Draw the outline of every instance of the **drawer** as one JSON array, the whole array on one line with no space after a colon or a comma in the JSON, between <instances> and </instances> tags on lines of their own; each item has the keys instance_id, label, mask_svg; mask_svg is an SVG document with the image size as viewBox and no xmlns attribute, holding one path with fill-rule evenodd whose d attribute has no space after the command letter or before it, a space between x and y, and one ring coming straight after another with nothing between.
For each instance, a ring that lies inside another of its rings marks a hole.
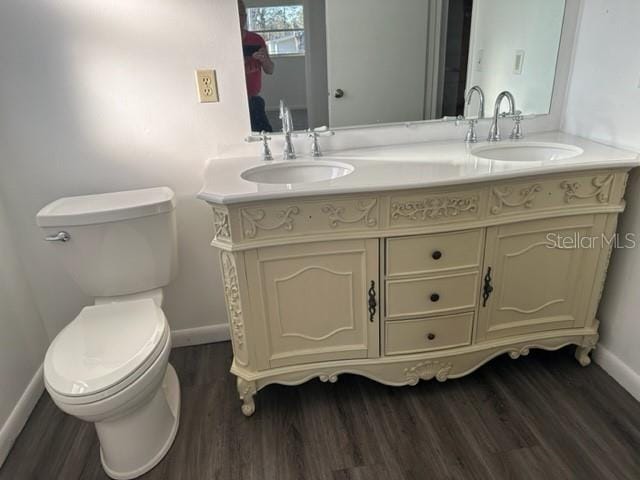
<instances>
[{"instance_id":1,"label":"drawer","mask_svg":"<svg viewBox=\"0 0 640 480\"><path fill-rule=\"evenodd\" d=\"M438 317L426 319L408 320L392 322L387 322L385 330L385 355L392 355L404 354L469 345L471 342L474 313L470 312L462 314Z\"/></svg>"},{"instance_id":2,"label":"drawer","mask_svg":"<svg viewBox=\"0 0 640 480\"><path fill-rule=\"evenodd\" d=\"M476 300L479 289L479 273L477 272L442 275L412 279L387 280L387 318L390 319L414 316L421 316L473 309L476 305Z\"/></svg>"},{"instance_id":3,"label":"drawer","mask_svg":"<svg viewBox=\"0 0 640 480\"><path fill-rule=\"evenodd\" d=\"M387 276L409 275L456 269L479 267L481 259L482 241L482 229L452 233L392 238L387 241Z\"/></svg>"}]
</instances>

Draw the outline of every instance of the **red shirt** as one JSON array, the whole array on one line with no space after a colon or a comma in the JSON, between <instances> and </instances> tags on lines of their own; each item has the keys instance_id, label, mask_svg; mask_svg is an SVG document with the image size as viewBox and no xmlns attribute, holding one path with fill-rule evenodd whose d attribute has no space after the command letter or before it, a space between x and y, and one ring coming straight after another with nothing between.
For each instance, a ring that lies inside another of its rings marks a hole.
<instances>
[{"instance_id":1,"label":"red shirt","mask_svg":"<svg viewBox=\"0 0 640 480\"><path fill-rule=\"evenodd\" d=\"M260 94L262 83L262 64L257 60L251 57L245 57L245 71L248 96L256 96ZM243 46L258 46L266 48L266 44L263 38L257 33L246 31L243 40Z\"/></svg>"}]
</instances>

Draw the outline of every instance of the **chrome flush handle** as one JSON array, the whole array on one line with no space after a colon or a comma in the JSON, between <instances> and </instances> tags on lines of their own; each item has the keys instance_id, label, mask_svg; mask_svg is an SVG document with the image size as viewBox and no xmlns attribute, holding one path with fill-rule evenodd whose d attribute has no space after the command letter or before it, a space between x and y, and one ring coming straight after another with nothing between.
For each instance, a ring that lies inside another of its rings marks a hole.
<instances>
[{"instance_id":1,"label":"chrome flush handle","mask_svg":"<svg viewBox=\"0 0 640 480\"><path fill-rule=\"evenodd\" d=\"M54 235L50 235L45 237L45 241L54 242L61 242L65 243L69 241L71 238L70 234L64 231L61 231Z\"/></svg>"}]
</instances>

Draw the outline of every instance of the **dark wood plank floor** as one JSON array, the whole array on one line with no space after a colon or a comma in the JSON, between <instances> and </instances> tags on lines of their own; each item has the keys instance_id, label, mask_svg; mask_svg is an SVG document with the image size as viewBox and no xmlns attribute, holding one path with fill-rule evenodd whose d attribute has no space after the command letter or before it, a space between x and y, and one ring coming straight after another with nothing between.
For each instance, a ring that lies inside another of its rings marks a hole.
<instances>
[{"instance_id":1,"label":"dark wood plank floor","mask_svg":"<svg viewBox=\"0 0 640 480\"><path fill-rule=\"evenodd\" d=\"M216 479L227 480L370 480L470 478L487 479L640 479L640 405L596 365L582 369L572 357L573 349L550 352L533 351L530 356L515 361L500 357L469 376L444 383L422 382L416 387L390 388L356 376L341 376L337 384L324 384L314 380L300 387L270 386L258 394L256 415L247 419L241 414L233 377L227 373L232 359L229 343L177 349L171 355L182 384L182 421L175 444L161 464L142 478L180 480ZM100 466L98 444L93 427L61 413L44 394L0 473L0 480L57 479L107 479Z\"/></svg>"}]
</instances>

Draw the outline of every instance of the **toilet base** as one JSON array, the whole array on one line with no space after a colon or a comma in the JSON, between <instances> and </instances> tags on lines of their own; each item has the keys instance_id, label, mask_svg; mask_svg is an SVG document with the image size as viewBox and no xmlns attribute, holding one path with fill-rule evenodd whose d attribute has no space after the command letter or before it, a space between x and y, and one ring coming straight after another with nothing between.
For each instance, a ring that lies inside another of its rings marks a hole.
<instances>
[{"instance_id":1,"label":"toilet base","mask_svg":"<svg viewBox=\"0 0 640 480\"><path fill-rule=\"evenodd\" d=\"M117 422L127 426L124 431L119 431L118 427L109 427L110 432L100 431L105 427L96 423L101 443L100 455L103 468L107 475L116 480L128 480L136 478L146 473L155 467L164 457L171 447L178 431L180 415L180 386L178 377L172 365L168 364L161 388L149 402L138 411L126 416ZM143 465L125 468L116 466L114 462L110 462L105 451L109 449L103 442L125 442L134 450L142 445L146 445L145 438L138 438L161 433L166 434L166 439L161 443L156 452L137 452L138 456L143 456L148 458ZM158 431L151 432L146 428L150 422L152 427L157 429L159 424L163 427Z\"/></svg>"}]
</instances>

